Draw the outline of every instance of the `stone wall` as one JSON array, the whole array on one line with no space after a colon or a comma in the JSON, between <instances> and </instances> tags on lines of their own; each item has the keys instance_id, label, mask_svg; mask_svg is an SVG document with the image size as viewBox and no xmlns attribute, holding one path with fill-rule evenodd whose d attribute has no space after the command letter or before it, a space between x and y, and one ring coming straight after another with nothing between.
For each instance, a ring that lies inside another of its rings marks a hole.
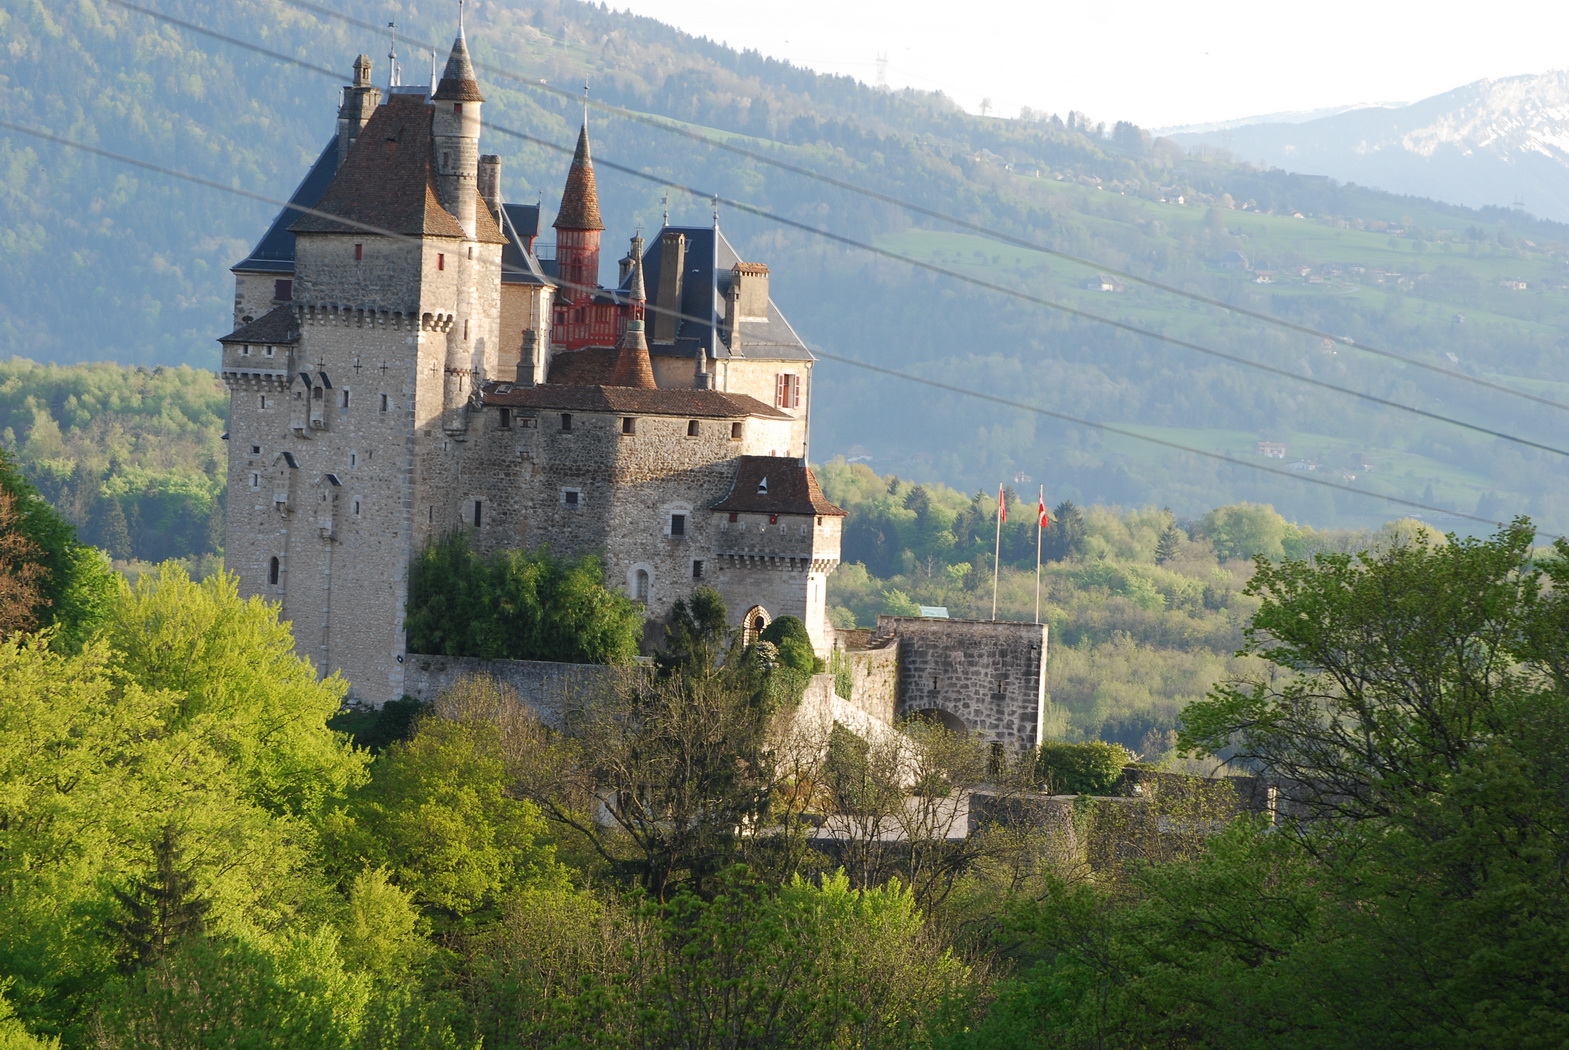
<instances>
[{"instance_id":1,"label":"stone wall","mask_svg":"<svg viewBox=\"0 0 1569 1050\"><path fill-rule=\"evenodd\" d=\"M1013 622L879 616L872 646L890 645L896 649L899 670L897 712L900 717L934 711L958 720L967 731L981 734L986 740L1014 747L1037 747L1044 715L1047 632L1045 625Z\"/></svg>"},{"instance_id":2,"label":"stone wall","mask_svg":"<svg viewBox=\"0 0 1569 1050\"><path fill-rule=\"evenodd\" d=\"M405 661L404 684L407 695L429 702L464 677L483 673L513 688L543 723L554 728L562 727L565 713L571 706L612 687L622 675L638 672L612 666L534 661L501 660L409 654Z\"/></svg>"}]
</instances>

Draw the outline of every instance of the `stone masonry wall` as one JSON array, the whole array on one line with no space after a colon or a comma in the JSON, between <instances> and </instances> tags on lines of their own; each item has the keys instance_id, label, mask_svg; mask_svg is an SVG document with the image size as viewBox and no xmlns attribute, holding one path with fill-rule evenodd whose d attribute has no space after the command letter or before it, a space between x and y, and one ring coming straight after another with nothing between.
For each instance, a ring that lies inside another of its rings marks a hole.
<instances>
[{"instance_id":1,"label":"stone masonry wall","mask_svg":"<svg viewBox=\"0 0 1569 1050\"><path fill-rule=\"evenodd\" d=\"M892 638L897 647L899 667L898 714L904 716L935 710L956 717L969 731L979 733L987 740L1015 747L1035 747L1039 742L1045 702L1045 664L1047 653L1047 628L1043 625L1011 622L879 616L872 644Z\"/></svg>"},{"instance_id":2,"label":"stone masonry wall","mask_svg":"<svg viewBox=\"0 0 1569 1050\"><path fill-rule=\"evenodd\" d=\"M469 658L408 654L405 665L404 686L407 695L429 702L462 678L477 674L485 674L515 689L542 722L553 728L561 728L567 710L613 685L628 670L604 665Z\"/></svg>"}]
</instances>

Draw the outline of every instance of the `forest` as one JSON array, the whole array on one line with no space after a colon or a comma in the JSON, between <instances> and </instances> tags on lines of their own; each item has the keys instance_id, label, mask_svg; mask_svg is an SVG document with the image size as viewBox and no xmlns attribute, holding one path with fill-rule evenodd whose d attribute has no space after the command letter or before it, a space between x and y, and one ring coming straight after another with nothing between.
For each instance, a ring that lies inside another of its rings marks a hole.
<instances>
[{"instance_id":1,"label":"forest","mask_svg":"<svg viewBox=\"0 0 1569 1050\"><path fill-rule=\"evenodd\" d=\"M1412 511L1461 532L1527 512L1548 532L1569 533L1562 458L1553 452L1565 390L1555 371L1569 310L1569 228L1510 210L1475 211L1247 165L1214 153L1187 153L1130 125L1042 111L978 118L939 95L889 91L811 72L578 0L490 3L470 34L487 96L485 149L502 156L506 197L555 209L588 78L599 189L611 240L656 229L666 208L675 223L708 223L719 194L723 229L745 257L771 265L775 300L820 360L813 421L815 458L868 456L879 472L971 490L1024 474L1080 505L1153 503L1194 519L1218 504L1260 502L1321 528L1368 528ZM38 359L211 367L232 313L228 273L266 226L274 207L169 173L174 170L274 200L287 196L331 133L336 94L355 53L375 55L377 83L385 76L385 11L359 0L331 12L302 0L249 0L219 7L169 0L154 17L111 0L86 0L63 13L29 0L0 15L17 53L0 100L44 129L155 164L151 171L9 131L0 132L0 279L12 293L0 307L0 349ZM398 11L407 74L452 40L448 13ZM1303 476L1260 472L1259 441L1281 443ZM1189 294L1310 328L1328 340L1189 299ZM859 364L896 369L896 382Z\"/></svg>"},{"instance_id":2,"label":"forest","mask_svg":"<svg viewBox=\"0 0 1569 1050\"><path fill-rule=\"evenodd\" d=\"M680 606L655 667L631 669L551 731L497 683L470 678L435 701L345 711L340 679L318 680L271 607L218 573L198 582L172 562L127 581L8 465L0 474L0 1042L9 1050L73 1047L934 1047L1561 1047L1569 1034L1561 997L1569 977L1569 799L1563 791L1569 704L1569 542L1543 550L1523 518L1480 540L1415 532L1372 551L1256 561L1240 647L1252 667L1224 671L1180 715L1177 751L1274 776L1289 803L1262 814L1241 809L1223 780L1171 777L1119 799L1121 749L1065 743L1001 760L978 742L922 721L883 741L835 728L825 748L796 745L786 728L802 684L788 629L747 647L727 635L718 595L700 590ZM954 791L981 784L995 808L961 839L944 835ZM1066 825L1028 817L1041 789L1076 792ZM1209 545L1255 542L1217 520L1203 527Z\"/></svg>"}]
</instances>

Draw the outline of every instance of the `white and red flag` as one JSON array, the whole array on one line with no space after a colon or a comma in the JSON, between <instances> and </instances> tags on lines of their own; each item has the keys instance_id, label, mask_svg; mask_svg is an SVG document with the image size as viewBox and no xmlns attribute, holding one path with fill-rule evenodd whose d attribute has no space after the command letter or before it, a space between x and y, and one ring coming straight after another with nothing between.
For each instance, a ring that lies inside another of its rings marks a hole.
<instances>
[{"instance_id":1,"label":"white and red flag","mask_svg":"<svg viewBox=\"0 0 1569 1050\"><path fill-rule=\"evenodd\" d=\"M999 522L1005 522L1007 519L1005 502L1004 487L1000 482L999 486L998 503L998 508Z\"/></svg>"},{"instance_id":2,"label":"white and red flag","mask_svg":"<svg viewBox=\"0 0 1569 1050\"><path fill-rule=\"evenodd\" d=\"M1044 503L1044 493L1042 487L1039 498L1038 509L1038 528L1043 529L1049 526L1050 522L1047 509Z\"/></svg>"}]
</instances>

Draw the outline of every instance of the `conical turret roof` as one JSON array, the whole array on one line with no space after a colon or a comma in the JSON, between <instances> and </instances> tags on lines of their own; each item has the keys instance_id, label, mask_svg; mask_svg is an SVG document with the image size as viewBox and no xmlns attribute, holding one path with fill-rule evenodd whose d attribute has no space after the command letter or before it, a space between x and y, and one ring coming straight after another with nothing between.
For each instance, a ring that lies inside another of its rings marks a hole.
<instances>
[{"instance_id":1,"label":"conical turret roof","mask_svg":"<svg viewBox=\"0 0 1569 1050\"><path fill-rule=\"evenodd\" d=\"M553 226L557 229L588 231L601 231L605 228L601 219L586 123L582 127L563 193L561 206Z\"/></svg>"},{"instance_id":2,"label":"conical turret roof","mask_svg":"<svg viewBox=\"0 0 1569 1050\"><path fill-rule=\"evenodd\" d=\"M436 100L466 102L484 102L483 96L480 92L475 71L467 48L465 36L460 28L447 61L442 77L432 98Z\"/></svg>"}]
</instances>

